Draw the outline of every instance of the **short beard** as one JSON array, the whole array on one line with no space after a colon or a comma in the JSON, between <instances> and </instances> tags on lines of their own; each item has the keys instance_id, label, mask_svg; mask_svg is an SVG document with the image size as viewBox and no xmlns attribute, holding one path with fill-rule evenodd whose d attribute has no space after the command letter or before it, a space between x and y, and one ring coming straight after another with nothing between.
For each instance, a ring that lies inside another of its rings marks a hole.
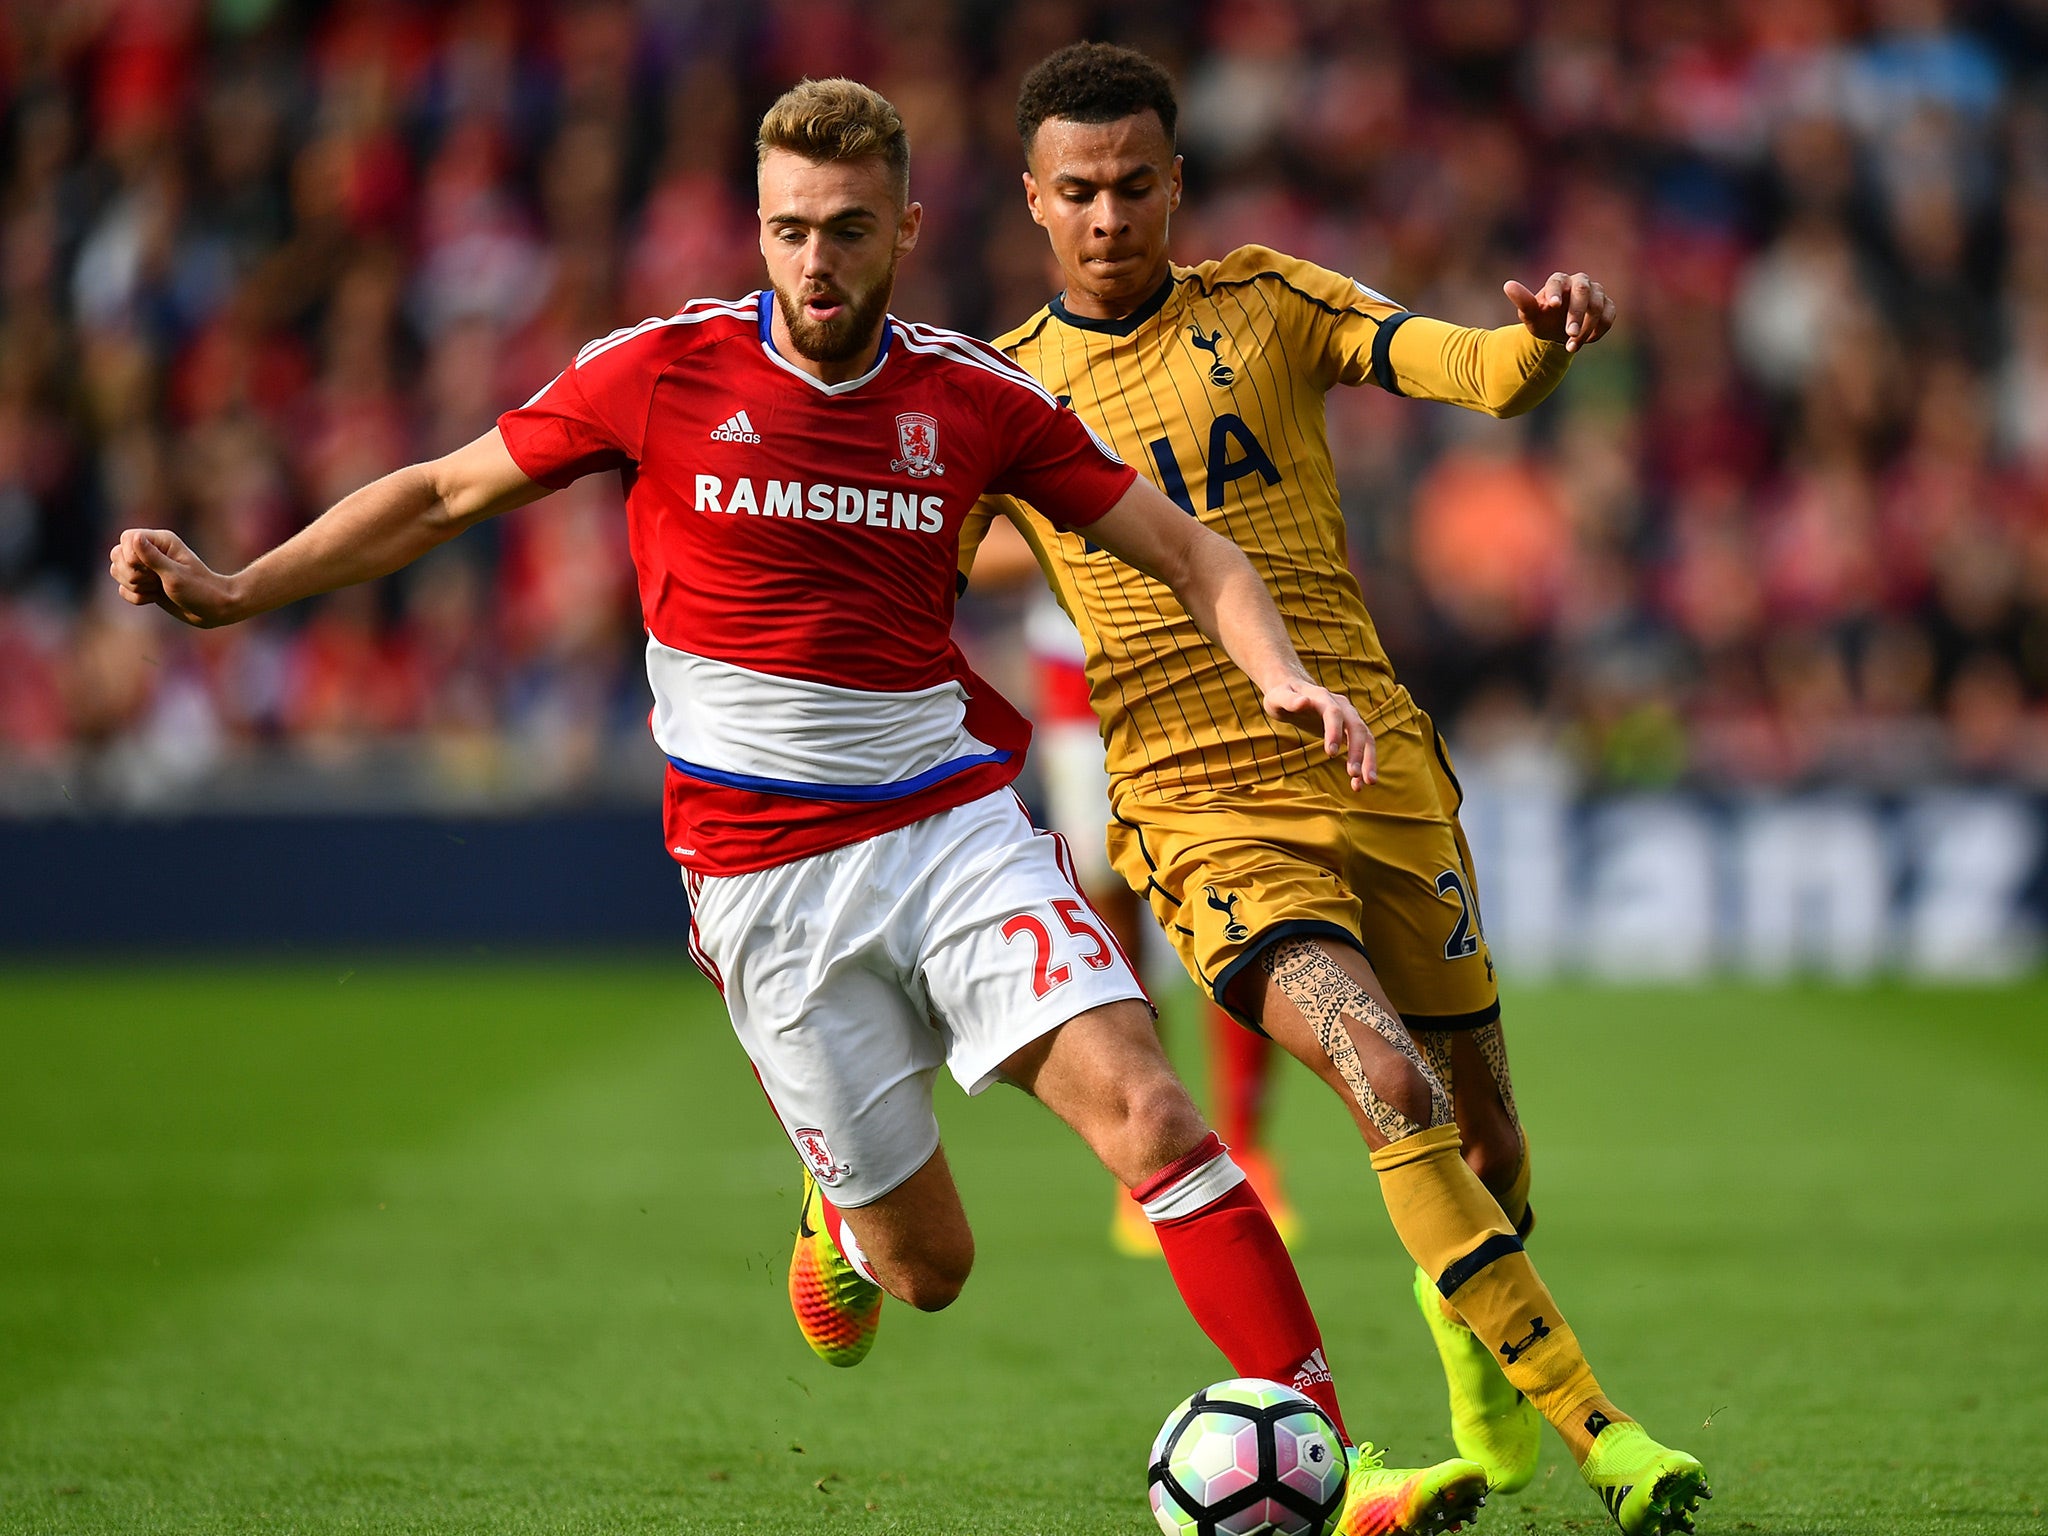
<instances>
[{"instance_id":1,"label":"short beard","mask_svg":"<svg viewBox=\"0 0 2048 1536\"><path fill-rule=\"evenodd\" d=\"M856 356L874 341L892 295L895 261L881 279L863 297L847 299L847 313L836 321L813 322L790 296L778 287L773 291L796 351L805 358L816 363L840 363Z\"/></svg>"}]
</instances>

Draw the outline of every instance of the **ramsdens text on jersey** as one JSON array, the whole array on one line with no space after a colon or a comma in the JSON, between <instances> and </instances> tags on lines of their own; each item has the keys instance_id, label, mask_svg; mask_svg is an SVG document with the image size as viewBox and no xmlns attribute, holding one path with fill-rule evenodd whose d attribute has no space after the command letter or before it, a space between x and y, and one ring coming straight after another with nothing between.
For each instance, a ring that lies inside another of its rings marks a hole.
<instances>
[{"instance_id":1,"label":"ramsdens text on jersey","mask_svg":"<svg viewBox=\"0 0 2048 1536\"><path fill-rule=\"evenodd\" d=\"M809 484L793 480L769 480L759 483L744 477L733 480L729 490L721 477L701 473L695 476L695 510L864 525L868 527L935 534L944 528L943 499L939 496L844 484Z\"/></svg>"}]
</instances>

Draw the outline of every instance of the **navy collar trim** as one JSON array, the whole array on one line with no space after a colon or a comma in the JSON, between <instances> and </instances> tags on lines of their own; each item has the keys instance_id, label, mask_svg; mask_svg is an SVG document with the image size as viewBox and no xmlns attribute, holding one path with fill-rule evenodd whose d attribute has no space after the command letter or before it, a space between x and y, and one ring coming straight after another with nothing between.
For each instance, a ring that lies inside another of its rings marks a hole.
<instances>
[{"instance_id":1,"label":"navy collar trim","mask_svg":"<svg viewBox=\"0 0 2048 1536\"><path fill-rule=\"evenodd\" d=\"M1062 322L1077 329L1120 336L1129 336L1141 325L1162 310L1177 284L1170 267L1167 277L1144 302L1128 315L1117 319L1101 319L1075 315L1066 306L1063 293L1051 299L1048 306L1052 314Z\"/></svg>"}]
</instances>

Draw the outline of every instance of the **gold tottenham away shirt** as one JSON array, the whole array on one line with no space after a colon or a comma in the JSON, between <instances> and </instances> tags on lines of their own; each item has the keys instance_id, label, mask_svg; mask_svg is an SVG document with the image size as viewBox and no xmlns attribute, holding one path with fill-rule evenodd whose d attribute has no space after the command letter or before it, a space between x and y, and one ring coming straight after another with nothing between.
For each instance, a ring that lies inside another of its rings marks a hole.
<instances>
[{"instance_id":1,"label":"gold tottenham away shirt","mask_svg":"<svg viewBox=\"0 0 2048 1536\"><path fill-rule=\"evenodd\" d=\"M1395 679L1346 559L1345 529L1326 432L1324 396L1335 384L1364 384L1506 416L1528 410L1554 389L1570 361L1563 345L1538 340L1519 324L1494 330L1465 328L1418 316L1347 277L1262 247L1248 246L1192 268L1177 267L1151 300L1125 319L1104 322L1070 314L1058 298L996 343L1190 514L1238 544L1264 579L1311 676L1346 695L1367 719L1391 725L1413 707ZM1101 722L1112 781L1156 796L1273 781L1323 757L1319 738L1265 716L1253 684L1199 631L1169 590L1009 497L980 502L963 533L962 563L968 567L991 518L1008 514L1028 539L1086 646L1092 703Z\"/></svg>"}]
</instances>

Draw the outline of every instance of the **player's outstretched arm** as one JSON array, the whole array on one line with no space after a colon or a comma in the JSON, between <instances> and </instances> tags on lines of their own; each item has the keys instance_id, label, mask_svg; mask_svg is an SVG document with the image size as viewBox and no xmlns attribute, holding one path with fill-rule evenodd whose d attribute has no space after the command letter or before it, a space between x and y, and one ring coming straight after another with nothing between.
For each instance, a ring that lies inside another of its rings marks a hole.
<instances>
[{"instance_id":1,"label":"player's outstretched arm","mask_svg":"<svg viewBox=\"0 0 2048 1536\"><path fill-rule=\"evenodd\" d=\"M1327 755L1344 757L1353 788L1360 788L1377 778L1372 734L1347 698L1315 684L1300 660L1266 586L1239 547L1184 513L1142 477L1086 533L1093 542L1173 591L1203 634L1220 645L1260 690L1266 713L1321 733Z\"/></svg>"},{"instance_id":2,"label":"player's outstretched arm","mask_svg":"<svg viewBox=\"0 0 2048 1536\"><path fill-rule=\"evenodd\" d=\"M239 572L225 575L211 570L174 532L158 529L127 529L110 552L110 573L125 600L135 605L155 604L187 624L206 629L231 624L310 596L392 573L475 523L547 495L549 489L529 479L518 467L495 429L440 459L394 471L346 497L298 533Z\"/></svg>"},{"instance_id":3,"label":"player's outstretched arm","mask_svg":"<svg viewBox=\"0 0 2048 1536\"><path fill-rule=\"evenodd\" d=\"M1556 273L1536 292L1511 279L1503 287L1521 322L1490 329L1459 326L1422 316L1388 317L1394 329L1385 346L1385 372L1374 375L1403 395L1455 404L1501 418L1521 415L1545 399L1563 378L1575 353L1598 340L1613 326L1617 307L1598 282L1583 274Z\"/></svg>"}]
</instances>

